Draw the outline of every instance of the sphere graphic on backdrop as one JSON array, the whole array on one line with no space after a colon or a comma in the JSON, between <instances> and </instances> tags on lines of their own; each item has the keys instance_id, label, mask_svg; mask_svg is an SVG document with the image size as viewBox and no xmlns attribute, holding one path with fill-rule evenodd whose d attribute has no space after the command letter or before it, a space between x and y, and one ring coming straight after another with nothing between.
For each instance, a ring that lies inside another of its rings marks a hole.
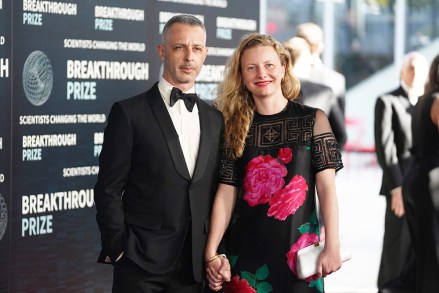
<instances>
[{"instance_id":1,"label":"sphere graphic on backdrop","mask_svg":"<svg viewBox=\"0 0 439 293\"><path fill-rule=\"evenodd\" d=\"M3 237L5 233L7 225L8 214L7 211L7 206L5 201L1 194L0 195L0 242Z\"/></svg>"},{"instance_id":2,"label":"sphere graphic on backdrop","mask_svg":"<svg viewBox=\"0 0 439 293\"><path fill-rule=\"evenodd\" d=\"M27 98L33 105L38 106L43 105L48 99L51 93L53 85L53 73L51 64L49 58L42 52L37 50L32 52L28 57L24 65L22 78L24 91Z\"/></svg>"}]
</instances>

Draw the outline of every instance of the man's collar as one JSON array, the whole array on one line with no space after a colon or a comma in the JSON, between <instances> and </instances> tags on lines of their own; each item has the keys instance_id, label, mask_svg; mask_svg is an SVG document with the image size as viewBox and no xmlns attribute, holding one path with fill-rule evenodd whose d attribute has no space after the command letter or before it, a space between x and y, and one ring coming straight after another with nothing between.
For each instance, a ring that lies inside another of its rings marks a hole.
<instances>
[{"instance_id":1,"label":"man's collar","mask_svg":"<svg viewBox=\"0 0 439 293\"><path fill-rule=\"evenodd\" d=\"M162 75L159 80L158 86L159 90L162 95L166 103L169 104L171 92L174 86L167 81ZM186 92L183 93L195 93L195 88L194 86Z\"/></svg>"}]
</instances>

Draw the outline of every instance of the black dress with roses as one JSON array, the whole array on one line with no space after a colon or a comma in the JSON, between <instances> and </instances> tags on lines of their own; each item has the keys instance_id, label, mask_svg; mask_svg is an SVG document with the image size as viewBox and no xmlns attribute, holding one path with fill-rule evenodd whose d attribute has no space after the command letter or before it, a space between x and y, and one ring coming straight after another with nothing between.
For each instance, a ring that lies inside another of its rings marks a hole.
<instances>
[{"instance_id":1,"label":"black dress with roses","mask_svg":"<svg viewBox=\"0 0 439 293\"><path fill-rule=\"evenodd\" d=\"M271 292L292 292L296 293L309 292L324 292L323 279L312 277L306 280L298 280L295 275L295 262L297 250L319 240L320 228L316 212L315 191L315 174L329 167L338 170L343 168L339 146L332 132L325 114L320 110L289 101L287 107L281 112L274 115L263 115L256 113L248 134L243 155L235 162L223 157L220 174L220 182L238 187L238 199L230 226L225 237L228 256L232 267L232 281L225 286L224 292L256 292L260 293Z\"/></svg>"}]
</instances>

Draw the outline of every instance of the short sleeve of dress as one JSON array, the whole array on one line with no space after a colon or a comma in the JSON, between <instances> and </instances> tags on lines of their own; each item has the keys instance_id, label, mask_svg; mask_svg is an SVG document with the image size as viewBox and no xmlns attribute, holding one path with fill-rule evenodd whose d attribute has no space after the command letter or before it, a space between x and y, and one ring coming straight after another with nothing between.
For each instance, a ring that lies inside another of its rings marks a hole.
<instances>
[{"instance_id":1,"label":"short sleeve of dress","mask_svg":"<svg viewBox=\"0 0 439 293\"><path fill-rule=\"evenodd\" d=\"M325 113L320 110L316 110L316 118L314 126L314 133L312 141L312 162L314 171L317 173L326 169L332 168L337 171L343 168L343 166L341 154L340 147L332 131Z\"/></svg>"},{"instance_id":2,"label":"short sleeve of dress","mask_svg":"<svg viewBox=\"0 0 439 293\"><path fill-rule=\"evenodd\" d=\"M219 182L221 183L238 187L239 183L238 180L237 171L236 160L229 159L226 153L226 150L223 148L221 152L221 158L219 172Z\"/></svg>"}]
</instances>

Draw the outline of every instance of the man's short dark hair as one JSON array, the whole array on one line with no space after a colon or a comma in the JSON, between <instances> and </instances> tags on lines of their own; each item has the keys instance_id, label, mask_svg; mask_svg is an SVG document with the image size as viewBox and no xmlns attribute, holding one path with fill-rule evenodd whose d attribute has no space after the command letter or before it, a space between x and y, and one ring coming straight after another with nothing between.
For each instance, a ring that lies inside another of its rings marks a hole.
<instances>
[{"instance_id":1,"label":"man's short dark hair","mask_svg":"<svg viewBox=\"0 0 439 293\"><path fill-rule=\"evenodd\" d=\"M170 27L176 23L191 26L196 26L201 27L206 33L206 29L204 23L198 18L192 15L186 14L182 14L180 15L176 15L169 19L166 23L163 29L162 34L162 39L163 41Z\"/></svg>"}]
</instances>

